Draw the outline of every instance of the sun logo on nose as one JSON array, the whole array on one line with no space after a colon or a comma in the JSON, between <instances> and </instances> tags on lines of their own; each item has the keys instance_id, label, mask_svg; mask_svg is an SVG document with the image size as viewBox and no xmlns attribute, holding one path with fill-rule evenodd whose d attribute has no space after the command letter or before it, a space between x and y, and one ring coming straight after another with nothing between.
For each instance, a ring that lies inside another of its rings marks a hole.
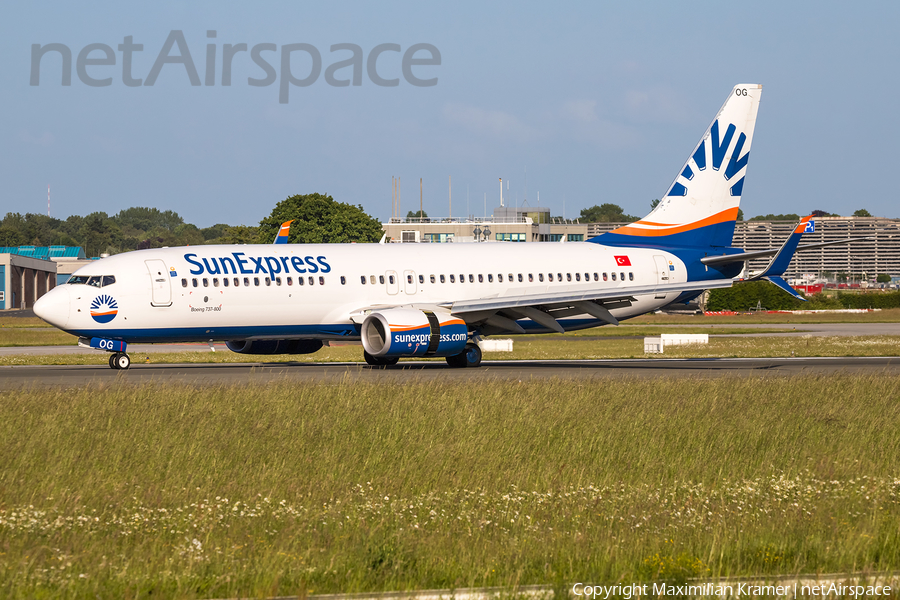
<instances>
[{"instance_id":1,"label":"sun logo on nose","mask_svg":"<svg viewBox=\"0 0 900 600\"><path fill-rule=\"evenodd\" d=\"M103 324L107 323L113 320L117 314L118 310L117 303L111 296L105 294L99 296L94 299L90 306L90 313L92 318L97 322Z\"/></svg>"}]
</instances>

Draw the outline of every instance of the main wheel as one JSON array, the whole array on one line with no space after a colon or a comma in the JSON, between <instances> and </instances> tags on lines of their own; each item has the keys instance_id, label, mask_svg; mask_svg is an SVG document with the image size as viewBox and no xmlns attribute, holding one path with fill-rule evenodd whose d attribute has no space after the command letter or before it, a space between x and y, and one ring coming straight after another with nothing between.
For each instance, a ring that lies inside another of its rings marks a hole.
<instances>
[{"instance_id":1,"label":"main wheel","mask_svg":"<svg viewBox=\"0 0 900 600\"><path fill-rule=\"evenodd\" d=\"M118 369L118 365L117 367L115 360L117 355L116 353L111 353L109 356L108 363L110 368L113 369Z\"/></svg>"},{"instance_id":2,"label":"main wheel","mask_svg":"<svg viewBox=\"0 0 900 600\"><path fill-rule=\"evenodd\" d=\"M130 366L130 358L127 354L123 353L117 353L113 355L114 357L115 368L122 370L127 370Z\"/></svg>"},{"instance_id":3,"label":"main wheel","mask_svg":"<svg viewBox=\"0 0 900 600\"><path fill-rule=\"evenodd\" d=\"M445 359L449 366L456 368L480 367L482 359L482 352L479 346L474 343L468 343L462 353L453 356L449 356Z\"/></svg>"},{"instance_id":4,"label":"main wheel","mask_svg":"<svg viewBox=\"0 0 900 600\"><path fill-rule=\"evenodd\" d=\"M364 358L367 364L374 367L383 367L395 365L399 361L399 357L375 357L364 350Z\"/></svg>"}]
</instances>

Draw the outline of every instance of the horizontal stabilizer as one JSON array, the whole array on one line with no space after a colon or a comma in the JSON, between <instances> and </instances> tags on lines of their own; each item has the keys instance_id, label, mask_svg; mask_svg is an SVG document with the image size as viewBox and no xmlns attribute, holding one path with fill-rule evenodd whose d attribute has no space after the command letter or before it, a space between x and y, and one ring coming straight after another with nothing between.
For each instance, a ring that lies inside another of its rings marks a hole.
<instances>
[{"instance_id":1,"label":"horizontal stabilizer","mask_svg":"<svg viewBox=\"0 0 900 600\"><path fill-rule=\"evenodd\" d=\"M776 255L782 248L774 248L765 250L726 255L708 256L701 259L701 263L708 266L729 264L747 261L751 260ZM874 239L873 237L858 237L804 245L796 247L796 252L800 252L815 249L837 245L841 245L859 241L870 241Z\"/></svg>"},{"instance_id":2,"label":"horizontal stabilizer","mask_svg":"<svg viewBox=\"0 0 900 600\"><path fill-rule=\"evenodd\" d=\"M772 283L793 296L798 299L804 301L808 301L802 296L794 289L782 278L778 276L766 276L762 278Z\"/></svg>"}]
</instances>

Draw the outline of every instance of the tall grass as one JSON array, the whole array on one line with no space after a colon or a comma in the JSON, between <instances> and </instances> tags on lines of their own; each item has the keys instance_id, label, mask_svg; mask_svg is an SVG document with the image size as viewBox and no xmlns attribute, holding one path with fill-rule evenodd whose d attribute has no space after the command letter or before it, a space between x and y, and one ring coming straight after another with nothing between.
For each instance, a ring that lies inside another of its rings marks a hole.
<instances>
[{"instance_id":1,"label":"tall grass","mask_svg":"<svg viewBox=\"0 0 900 600\"><path fill-rule=\"evenodd\" d=\"M900 563L900 402L900 377L836 377L624 380L612 379L479 383L473 388L431 382L310 384L282 383L263 386L113 386L88 389L24 390L0 393L0 596L5 597L212 597L541 583L627 581L707 575L740 575L893 568Z\"/></svg>"}]
</instances>

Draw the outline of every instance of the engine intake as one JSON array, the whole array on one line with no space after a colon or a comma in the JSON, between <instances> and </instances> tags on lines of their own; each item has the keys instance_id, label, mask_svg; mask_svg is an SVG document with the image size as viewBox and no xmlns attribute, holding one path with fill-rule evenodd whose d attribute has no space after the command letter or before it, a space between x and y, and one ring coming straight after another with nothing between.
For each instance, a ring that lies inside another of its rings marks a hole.
<instances>
[{"instance_id":1,"label":"engine intake","mask_svg":"<svg viewBox=\"0 0 900 600\"><path fill-rule=\"evenodd\" d=\"M315 339L295 339L291 340L277 340L229 341L225 343L228 349L234 352L244 354L270 355L279 354L308 354L316 352L323 347L323 341Z\"/></svg>"},{"instance_id":2,"label":"engine intake","mask_svg":"<svg viewBox=\"0 0 900 600\"><path fill-rule=\"evenodd\" d=\"M364 321L361 328L362 343L366 352L375 357L399 357L428 356L443 357L457 355L464 351L468 338L468 329L465 322L446 311L432 311L407 308L395 308L369 314Z\"/></svg>"}]
</instances>

